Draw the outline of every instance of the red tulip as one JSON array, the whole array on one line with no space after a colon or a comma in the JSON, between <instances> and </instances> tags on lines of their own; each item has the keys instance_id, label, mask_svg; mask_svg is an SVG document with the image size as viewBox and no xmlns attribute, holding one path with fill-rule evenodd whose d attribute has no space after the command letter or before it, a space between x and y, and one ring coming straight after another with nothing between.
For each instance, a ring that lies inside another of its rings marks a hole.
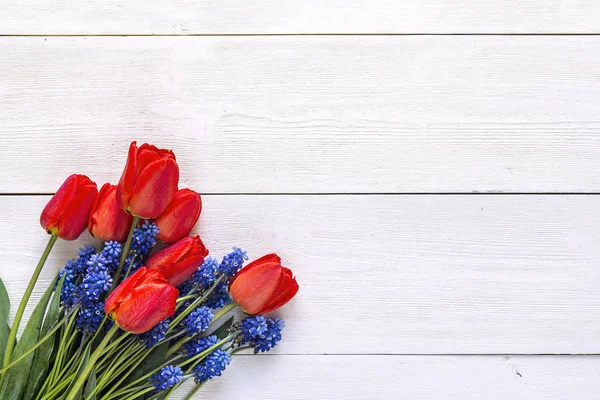
<instances>
[{"instance_id":1,"label":"red tulip","mask_svg":"<svg viewBox=\"0 0 600 400\"><path fill-rule=\"evenodd\" d=\"M159 322L173 315L176 309L176 303L179 293L177 289L167 281L163 275L156 271L150 271L146 267L142 267L121 283L106 299L104 307L106 313L124 330L137 334L145 333L151 329Z\"/></svg>"},{"instance_id":2,"label":"red tulip","mask_svg":"<svg viewBox=\"0 0 600 400\"><path fill-rule=\"evenodd\" d=\"M88 221L88 229L91 235L98 239L105 241L115 240L121 242L126 239L131 226L133 217L122 210L117 203L116 194L117 187L106 182L102 187L93 204L92 209Z\"/></svg>"},{"instance_id":3,"label":"red tulip","mask_svg":"<svg viewBox=\"0 0 600 400\"><path fill-rule=\"evenodd\" d=\"M146 265L149 270L158 271L174 286L178 286L193 275L204 261L204 257L208 256L208 251L202 242L199 236L183 238L177 242L154 254L147 259Z\"/></svg>"},{"instance_id":4,"label":"red tulip","mask_svg":"<svg viewBox=\"0 0 600 400\"><path fill-rule=\"evenodd\" d=\"M96 196L98 192L96 184L84 175L74 175L68 177L48 203L41 214L40 221L42 227L49 233L54 234L65 240L73 240L77 239L86 227L89 214Z\"/></svg>"},{"instance_id":5,"label":"red tulip","mask_svg":"<svg viewBox=\"0 0 600 400\"><path fill-rule=\"evenodd\" d=\"M192 190L188 189L181 189L174 194L171 201L165 210L155 221L160 231L156 238L163 242L168 243L172 243L180 239L189 235L193 227L197 222L201 212L202 204L200 195Z\"/></svg>"},{"instance_id":6,"label":"red tulip","mask_svg":"<svg viewBox=\"0 0 600 400\"><path fill-rule=\"evenodd\" d=\"M232 280L229 287L229 294L245 313L253 315L267 313L277 309L284 305L292 299L298 291L299 287L290 269L281 266L281 259L275 254L269 254L249 264L238 273Z\"/></svg>"},{"instance_id":7,"label":"red tulip","mask_svg":"<svg viewBox=\"0 0 600 400\"><path fill-rule=\"evenodd\" d=\"M135 141L131 143L125 168L118 185L116 194L120 207L124 210L134 215L146 219L158 217L166 208L177 189L179 177L179 169L173 152L169 150L159 149L152 145L144 144L138 149Z\"/></svg>"}]
</instances>

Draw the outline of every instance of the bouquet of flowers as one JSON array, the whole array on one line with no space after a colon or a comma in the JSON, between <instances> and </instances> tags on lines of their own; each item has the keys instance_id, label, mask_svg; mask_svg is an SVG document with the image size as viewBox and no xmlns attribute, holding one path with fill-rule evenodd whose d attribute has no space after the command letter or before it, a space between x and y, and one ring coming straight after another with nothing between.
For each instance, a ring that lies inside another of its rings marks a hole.
<instances>
[{"instance_id":1,"label":"bouquet of flowers","mask_svg":"<svg viewBox=\"0 0 600 400\"><path fill-rule=\"evenodd\" d=\"M189 236L200 215L202 206L200 194L188 189L178 189L179 169L174 153L145 143L139 147L134 141L130 146L126 166L117 186L106 183L98 192L96 184L84 175L69 176L43 210L40 221L50 238L19 305L12 326L8 325L9 301L5 288L0 279L0 388L1 400L54 400L167 399L185 380L194 380L196 384L187 398L191 398L208 380L221 375L236 353L250 348L256 353L270 351L280 340L284 324L281 318L262 316L286 304L298 292L298 285L291 271L281 265L280 258L275 254L266 255L243 266L248 259L245 251L236 247L219 260L211 257L199 236ZM17 341L17 333L27 304L45 262L57 239L76 240L86 228L99 243L83 246L74 259L68 261L42 296ZM237 306L248 316L240 321L227 317Z\"/></svg>"}]
</instances>

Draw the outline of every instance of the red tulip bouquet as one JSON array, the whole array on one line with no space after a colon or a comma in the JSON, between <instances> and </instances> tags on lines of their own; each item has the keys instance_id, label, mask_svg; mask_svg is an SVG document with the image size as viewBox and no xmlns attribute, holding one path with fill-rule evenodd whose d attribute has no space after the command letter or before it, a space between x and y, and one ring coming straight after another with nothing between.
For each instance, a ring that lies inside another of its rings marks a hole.
<instances>
[{"instance_id":1,"label":"red tulip bouquet","mask_svg":"<svg viewBox=\"0 0 600 400\"><path fill-rule=\"evenodd\" d=\"M9 301L5 288L0 280L0 358L3 362L0 372L0 400L96 399L101 400L166 399L186 380L194 380L196 385L187 398L191 398L207 381L221 374L237 352L250 349L256 353L270 351L281 339L283 320L261 316L279 308L292 299L298 291L298 285L291 271L282 266L277 254L269 254L242 267L248 257L243 250L236 248L220 260L207 258L208 252L199 236L189 236L202 211L201 195L189 189L178 189L179 169L174 153L146 144L138 147L134 141L130 147L125 169L117 186L107 183L98 191L95 183L84 175L71 175L61 186L42 212L40 221L50 238L17 310L11 328L8 324ZM99 244L82 246L75 258L68 261L41 298L17 342L17 334L26 305L45 262L57 239L76 240L86 228ZM238 306L248 317L238 322L222 317ZM158 240L167 245L153 252Z\"/></svg>"}]
</instances>

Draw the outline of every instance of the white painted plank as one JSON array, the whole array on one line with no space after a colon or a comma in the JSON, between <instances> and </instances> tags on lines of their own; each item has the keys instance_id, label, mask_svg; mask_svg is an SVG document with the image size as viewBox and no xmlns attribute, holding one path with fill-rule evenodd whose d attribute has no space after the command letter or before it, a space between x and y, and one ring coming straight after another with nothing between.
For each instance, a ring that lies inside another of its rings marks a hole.
<instances>
[{"instance_id":1,"label":"white painted plank","mask_svg":"<svg viewBox=\"0 0 600 400\"><path fill-rule=\"evenodd\" d=\"M0 34L278 34L303 33L599 33L600 6L596 1L580 0L545 1L541 0L445 0L431 1L409 0L331 0L326 2L315 0L288 0L284 1L266 0L177 0L166 2L158 0L120 0L88 1L66 0L59 2L48 0L13 1L1 0Z\"/></svg>"},{"instance_id":2,"label":"white painted plank","mask_svg":"<svg viewBox=\"0 0 600 400\"><path fill-rule=\"evenodd\" d=\"M121 173L129 140L149 141L174 148L184 169L183 183L199 182L203 193L474 192L597 192L599 185L600 122L598 118L600 62L600 37L304 37L149 37L0 38L0 171L0 192L54 192L65 175L77 170L101 180L116 179ZM191 173L203 178L193 182Z\"/></svg>"},{"instance_id":3,"label":"white painted plank","mask_svg":"<svg viewBox=\"0 0 600 400\"><path fill-rule=\"evenodd\" d=\"M318 400L344 399L349 400L383 400L403 398L425 400L512 400L516 399L547 400L597 399L600 383L597 378L600 371L600 357L500 356L472 357L444 356L285 356L263 357L244 356L235 358L222 377L208 383L195 398L202 399L244 400L249 399L276 400L284 399L297 400L313 399ZM175 399L182 399L187 392L182 388ZM383 349L388 343L382 343Z\"/></svg>"},{"instance_id":4,"label":"white painted plank","mask_svg":"<svg viewBox=\"0 0 600 400\"><path fill-rule=\"evenodd\" d=\"M253 259L275 250L297 275L300 286L299 296L279 313L287 320L286 338L277 352L284 354L361 354L368 353L433 354L600 353L600 269L600 196L205 196L199 232L212 254L218 257L235 245L245 248ZM5 280L14 304L24 289L37 258L44 246L45 235L38 225L38 214L47 200L45 196L1 196L0 201L0 253L2 257L0 276ZM42 276L43 282L47 282L60 265L73 254L80 243L60 242Z\"/></svg>"}]
</instances>

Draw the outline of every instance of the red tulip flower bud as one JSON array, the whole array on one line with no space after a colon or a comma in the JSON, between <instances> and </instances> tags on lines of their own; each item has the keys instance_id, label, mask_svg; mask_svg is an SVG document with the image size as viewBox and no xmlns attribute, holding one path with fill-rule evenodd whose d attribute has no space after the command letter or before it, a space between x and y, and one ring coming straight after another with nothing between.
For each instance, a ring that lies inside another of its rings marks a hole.
<instances>
[{"instance_id":1,"label":"red tulip flower bud","mask_svg":"<svg viewBox=\"0 0 600 400\"><path fill-rule=\"evenodd\" d=\"M202 208L202 204L200 195L192 190L188 189L179 189L174 195L166 209L155 221L160 231L156 238L163 242L168 243L172 243L189 235L192 229L198 220Z\"/></svg>"},{"instance_id":2,"label":"red tulip flower bud","mask_svg":"<svg viewBox=\"0 0 600 400\"><path fill-rule=\"evenodd\" d=\"M144 144L138 149L135 141L131 143L126 165L117 188L116 196L121 208L134 215L145 219L156 218L166 209L177 189L179 178L179 169L173 152L169 150L159 149L152 145Z\"/></svg>"},{"instance_id":3,"label":"red tulip flower bud","mask_svg":"<svg viewBox=\"0 0 600 400\"><path fill-rule=\"evenodd\" d=\"M137 334L146 333L162 320L171 316L175 313L177 300L179 293L177 289L167 281L163 275L156 271L151 271L142 266L138 271L123 281L106 299L104 307L106 313L124 330Z\"/></svg>"},{"instance_id":4,"label":"red tulip flower bud","mask_svg":"<svg viewBox=\"0 0 600 400\"><path fill-rule=\"evenodd\" d=\"M269 254L249 264L238 273L232 280L229 287L229 294L245 313L253 315L267 313L277 309L284 305L294 297L298 291L299 287L290 269L281 266L280 258L275 254Z\"/></svg>"},{"instance_id":5,"label":"red tulip flower bud","mask_svg":"<svg viewBox=\"0 0 600 400\"><path fill-rule=\"evenodd\" d=\"M88 223L88 229L91 235L98 239L105 241L115 240L121 242L126 239L132 223L133 217L121 209L118 204L116 196L117 187L106 182L102 187L93 204Z\"/></svg>"},{"instance_id":6,"label":"red tulip flower bud","mask_svg":"<svg viewBox=\"0 0 600 400\"><path fill-rule=\"evenodd\" d=\"M149 257L146 262L146 266L149 270L158 271L174 286L178 286L193 275L204 261L204 257L208 256L208 251L198 236L194 237L186 237L158 252Z\"/></svg>"},{"instance_id":7,"label":"red tulip flower bud","mask_svg":"<svg viewBox=\"0 0 600 400\"><path fill-rule=\"evenodd\" d=\"M87 226L88 217L94 201L98 192L96 184L84 175L71 175L65 181L48 203L41 214L40 221L42 227L49 233L54 234L65 240L73 240L77 239Z\"/></svg>"}]
</instances>

